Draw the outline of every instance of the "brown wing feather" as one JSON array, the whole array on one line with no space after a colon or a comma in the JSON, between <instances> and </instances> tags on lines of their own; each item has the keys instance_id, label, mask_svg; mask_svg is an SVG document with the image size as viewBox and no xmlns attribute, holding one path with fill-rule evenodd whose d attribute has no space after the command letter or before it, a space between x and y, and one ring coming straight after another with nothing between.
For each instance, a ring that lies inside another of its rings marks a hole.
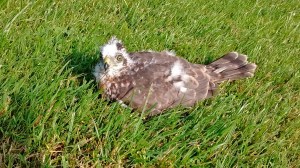
<instances>
[{"instance_id":1,"label":"brown wing feather","mask_svg":"<svg viewBox=\"0 0 300 168\"><path fill-rule=\"evenodd\" d=\"M212 77L212 81L215 83L219 83L228 80L234 80L253 76L256 68L256 65L252 63L248 63L247 60L247 56L236 52L231 52L226 54L217 60L207 65L209 75Z\"/></svg>"},{"instance_id":2,"label":"brown wing feather","mask_svg":"<svg viewBox=\"0 0 300 168\"><path fill-rule=\"evenodd\" d=\"M134 89L131 90L121 99L135 109L142 110L146 105L147 109L152 108L152 114L157 113L169 107L174 103L178 96L178 91L173 88L172 84L164 81L170 72L170 67L174 61L178 59L177 57L173 57L165 53L159 52L140 52L136 53L131 53L130 56L140 67L134 75L132 75L132 80L135 85Z\"/></svg>"},{"instance_id":3,"label":"brown wing feather","mask_svg":"<svg viewBox=\"0 0 300 168\"><path fill-rule=\"evenodd\" d=\"M184 70L189 76L191 80L188 81L192 81L196 84L190 85L186 85L186 87L188 87L187 93L185 93L185 99L188 99L187 103L185 103L182 105L190 106L194 105L197 101L204 99L208 97L208 93L210 88L209 85L210 78L208 74L207 75L205 66L197 64L192 64L188 62L186 62L185 68Z\"/></svg>"},{"instance_id":4,"label":"brown wing feather","mask_svg":"<svg viewBox=\"0 0 300 168\"><path fill-rule=\"evenodd\" d=\"M146 108L152 108L151 115L157 114L168 108L174 107L180 104L184 106L192 106L198 101L202 99L206 98L209 91L209 77L206 73L206 68L202 65L192 64L178 57L171 56L164 52L159 53L155 52L142 52L138 53L133 53L129 56L136 61L143 64L142 68L137 72L133 78L135 84L135 89L131 90L124 98L123 101L129 103L133 108L142 110L146 103ZM183 71L185 72L184 83L186 88L186 92L180 92L177 87L176 89L173 83L184 79L179 78L174 81L165 81L170 74L171 69L175 61L180 61L180 63L183 67Z\"/></svg>"}]
</instances>

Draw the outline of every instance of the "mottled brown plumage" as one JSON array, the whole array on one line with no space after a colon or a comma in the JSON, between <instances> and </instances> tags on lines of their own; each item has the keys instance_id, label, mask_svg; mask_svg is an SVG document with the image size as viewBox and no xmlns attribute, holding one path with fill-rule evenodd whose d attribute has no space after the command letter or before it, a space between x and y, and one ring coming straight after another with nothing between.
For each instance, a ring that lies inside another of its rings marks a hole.
<instances>
[{"instance_id":1,"label":"mottled brown plumage","mask_svg":"<svg viewBox=\"0 0 300 168\"><path fill-rule=\"evenodd\" d=\"M180 105L190 107L199 101L212 96L216 94L216 90L219 83L229 80L234 80L253 76L256 66L255 64L247 62L247 56L234 52L230 52L219 59L207 65L194 64L174 55L173 53L165 51L161 52L146 51L140 52L127 53L120 40L113 38L101 48L102 55L99 62L95 68L95 76L100 88L104 89L105 96L112 100L118 100L131 107L138 110L146 110L150 111L150 115L158 114L167 109Z\"/></svg>"}]
</instances>

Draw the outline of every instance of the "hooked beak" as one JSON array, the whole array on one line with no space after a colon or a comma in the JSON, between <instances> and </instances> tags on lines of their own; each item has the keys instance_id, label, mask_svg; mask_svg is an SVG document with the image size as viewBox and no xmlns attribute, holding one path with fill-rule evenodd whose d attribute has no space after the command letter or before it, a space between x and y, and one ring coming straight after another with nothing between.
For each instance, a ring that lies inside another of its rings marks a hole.
<instances>
[{"instance_id":1,"label":"hooked beak","mask_svg":"<svg viewBox=\"0 0 300 168\"><path fill-rule=\"evenodd\" d=\"M104 58L104 63L109 64L110 63L110 59L107 57Z\"/></svg>"},{"instance_id":2,"label":"hooked beak","mask_svg":"<svg viewBox=\"0 0 300 168\"><path fill-rule=\"evenodd\" d=\"M109 68L110 60L108 57L105 57L104 60L104 67L105 71Z\"/></svg>"}]
</instances>

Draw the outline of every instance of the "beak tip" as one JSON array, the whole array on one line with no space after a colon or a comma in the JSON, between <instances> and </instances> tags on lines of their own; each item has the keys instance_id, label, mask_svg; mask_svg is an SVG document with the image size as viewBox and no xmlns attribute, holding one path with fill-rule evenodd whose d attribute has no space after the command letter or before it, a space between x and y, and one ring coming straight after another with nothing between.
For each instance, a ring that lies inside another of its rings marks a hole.
<instances>
[{"instance_id":1,"label":"beak tip","mask_svg":"<svg viewBox=\"0 0 300 168\"><path fill-rule=\"evenodd\" d=\"M105 72L108 68L109 66L105 61L104 66L104 67Z\"/></svg>"},{"instance_id":2,"label":"beak tip","mask_svg":"<svg viewBox=\"0 0 300 168\"><path fill-rule=\"evenodd\" d=\"M109 66L109 60L106 56L103 60L104 62L104 69L107 70Z\"/></svg>"}]
</instances>

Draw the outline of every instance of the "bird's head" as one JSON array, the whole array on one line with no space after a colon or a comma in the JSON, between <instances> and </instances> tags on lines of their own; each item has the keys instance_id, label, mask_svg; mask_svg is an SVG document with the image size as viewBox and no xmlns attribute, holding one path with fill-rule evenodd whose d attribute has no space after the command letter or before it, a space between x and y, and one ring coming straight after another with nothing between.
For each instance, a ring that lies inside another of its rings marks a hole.
<instances>
[{"instance_id":1,"label":"bird's head","mask_svg":"<svg viewBox=\"0 0 300 168\"><path fill-rule=\"evenodd\" d=\"M103 61L103 64L105 72L110 75L116 75L120 73L124 68L129 66L132 62L132 61L122 43L122 42L115 37L112 37L108 42L108 43L100 47L101 56L100 57L100 62Z\"/></svg>"}]
</instances>

